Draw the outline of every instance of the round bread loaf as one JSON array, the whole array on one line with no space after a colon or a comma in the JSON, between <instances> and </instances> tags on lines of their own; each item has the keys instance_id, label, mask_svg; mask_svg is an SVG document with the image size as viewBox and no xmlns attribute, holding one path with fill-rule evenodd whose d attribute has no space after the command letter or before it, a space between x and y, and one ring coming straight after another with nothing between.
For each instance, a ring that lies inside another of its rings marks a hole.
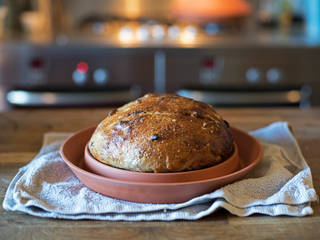
<instances>
[{"instance_id":1,"label":"round bread loaf","mask_svg":"<svg viewBox=\"0 0 320 240\"><path fill-rule=\"evenodd\" d=\"M227 122L222 119L216 112L213 107L205 103L172 94L147 94L147 95L110 112L106 118L100 123L91 138L88 145L90 152L94 158L106 164L123 169L141 172L175 172L201 169L215 165L223 161L231 156L233 152L233 138Z\"/></svg>"}]
</instances>

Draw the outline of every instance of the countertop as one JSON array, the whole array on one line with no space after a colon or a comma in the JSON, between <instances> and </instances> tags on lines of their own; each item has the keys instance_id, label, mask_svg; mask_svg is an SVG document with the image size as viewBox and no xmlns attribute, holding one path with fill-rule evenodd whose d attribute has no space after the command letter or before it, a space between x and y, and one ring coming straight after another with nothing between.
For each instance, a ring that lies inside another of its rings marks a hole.
<instances>
[{"instance_id":1,"label":"countertop","mask_svg":"<svg viewBox=\"0 0 320 240\"><path fill-rule=\"evenodd\" d=\"M235 217L223 209L198 221L150 222L116 222L83 220L79 221L39 218L16 212L7 212L0 206L0 239L93 239L97 238L116 239L182 239L186 240L205 239L319 239L320 233L320 204L317 202L312 204L314 214L307 217L273 217L258 215L247 217ZM6 190L11 180L20 168L30 161L40 149L44 132L71 132L94 125L101 121L110 109L94 108L79 108L77 109L52 109L16 110L0 113L0 202L2 203ZM227 108L218 108L217 111L234 126L247 131L262 127L276 121L288 121L293 128L294 133L313 174L314 186L319 195L320 185L320 149L319 145L320 139L320 108L302 110L293 108Z\"/></svg>"}]
</instances>

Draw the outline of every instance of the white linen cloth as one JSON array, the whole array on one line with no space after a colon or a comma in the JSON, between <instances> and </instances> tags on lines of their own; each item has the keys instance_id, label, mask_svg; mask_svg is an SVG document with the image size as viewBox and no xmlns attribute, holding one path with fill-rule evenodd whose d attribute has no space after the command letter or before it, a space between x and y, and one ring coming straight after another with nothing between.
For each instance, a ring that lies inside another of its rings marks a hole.
<instances>
[{"instance_id":1,"label":"white linen cloth","mask_svg":"<svg viewBox=\"0 0 320 240\"><path fill-rule=\"evenodd\" d=\"M39 154L28 164L21 168L8 187L3 204L4 209L10 211L21 211L35 216L68 219L124 220L131 221L137 221L160 220L167 221L179 219L195 220L211 214L221 207L235 215L240 216L248 216L256 213L274 216L284 215L297 216L303 216L312 214L311 202L316 201L318 197L313 186L311 172L286 122L276 122L264 128L251 132L262 144L264 152L262 160L246 178L209 193L180 204L148 204L128 202L111 198L92 191L82 184L63 161L59 153L59 148L63 140L71 134L55 133L49 133L44 136L44 144Z\"/></svg>"}]
</instances>

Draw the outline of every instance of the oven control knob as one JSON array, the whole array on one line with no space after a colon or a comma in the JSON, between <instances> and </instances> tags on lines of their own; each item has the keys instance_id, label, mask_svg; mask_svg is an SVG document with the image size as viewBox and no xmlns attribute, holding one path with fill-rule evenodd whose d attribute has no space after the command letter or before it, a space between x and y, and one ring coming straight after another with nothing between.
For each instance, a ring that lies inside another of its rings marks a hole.
<instances>
[{"instance_id":1,"label":"oven control knob","mask_svg":"<svg viewBox=\"0 0 320 240\"><path fill-rule=\"evenodd\" d=\"M95 70L93 74L93 78L94 82L98 85L103 85L107 83L109 79L109 74L107 69L101 68L99 68Z\"/></svg>"},{"instance_id":2,"label":"oven control knob","mask_svg":"<svg viewBox=\"0 0 320 240\"><path fill-rule=\"evenodd\" d=\"M75 84L81 86L85 84L87 80L87 74L78 70L77 68L76 71L75 69L72 75L72 78Z\"/></svg>"},{"instance_id":3,"label":"oven control knob","mask_svg":"<svg viewBox=\"0 0 320 240\"><path fill-rule=\"evenodd\" d=\"M281 71L279 69L275 68L272 68L268 70L266 74L266 79L267 77L268 82L272 83L276 83L280 81L281 77Z\"/></svg>"},{"instance_id":4,"label":"oven control knob","mask_svg":"<svg viewBox=\"0 0 320 240\"><path fill-rule=\"evenodd\" d=\"M246 72L246 78L249 83L258 83L259 79L260 79L260 75L261 75L259 70L256 68L249 68Z\"/></svg>"}]
</instances>

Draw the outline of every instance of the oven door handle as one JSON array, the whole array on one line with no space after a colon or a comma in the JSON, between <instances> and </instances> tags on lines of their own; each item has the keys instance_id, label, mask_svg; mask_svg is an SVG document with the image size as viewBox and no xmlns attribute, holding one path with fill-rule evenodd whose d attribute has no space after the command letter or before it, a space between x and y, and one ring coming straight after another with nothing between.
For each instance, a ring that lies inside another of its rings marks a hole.
<instances>
[{"instance_id":1,"label":"oven door handle","mask_svg":"<svg viewBox=\"0 0 320 240\"><path fill-rule=\"evenodd\" d=\"M214 105L226 106L263 105L300 105L309 102L310 95L306 96L303 92L295 89L292 90L272 91L214 91L192 90L183 89L176 92L178 94L185 97L192 98L196 100L201 101Z\"/></svg>"},{"instance_id":2,"label":"oven door handle","mask_svg":"<svg viewBox=\"0 0 320 240\"><path fill-rule=\"evenodd\" d=\"M88 91L74 92L58 92L42 91L44 92L21 90L12 90L7 93L7 99L10 104L20 106L57 106L78 105L76 106L85 105L107 105L111 104L118 103L128 102L133 100L140 96L140 89L136 87L125 90L105 91L96 91L92 92Z\"/></svg>"}]
</instances>

